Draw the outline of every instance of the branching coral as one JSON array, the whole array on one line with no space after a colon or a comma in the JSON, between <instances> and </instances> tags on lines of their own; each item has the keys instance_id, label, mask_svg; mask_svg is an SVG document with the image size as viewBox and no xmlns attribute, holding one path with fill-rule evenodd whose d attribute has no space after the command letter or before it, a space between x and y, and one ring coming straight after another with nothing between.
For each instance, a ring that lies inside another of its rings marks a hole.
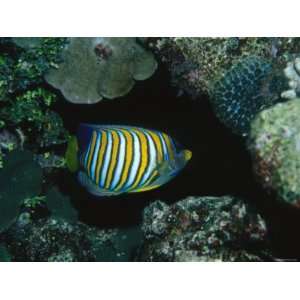
<instances>
[{"instance_id":1,"label":"branching coral","mask_svg":"<svg viewBox=\"0 0 300 300\"><path fill-rule=\"evenodd\" d=\"M71 102L89 104L99 102L103 97L111 99L123 96L129 92L134 85L135 80L144 80L151 76L156 69L157 64L152 54L144 49L137 42L135 38L70 38L63 52L63 60L58 69L54 69L49 71L45 78L52 85L56 88L60 89L66 99Z\"/></svg>"}]
</instances>

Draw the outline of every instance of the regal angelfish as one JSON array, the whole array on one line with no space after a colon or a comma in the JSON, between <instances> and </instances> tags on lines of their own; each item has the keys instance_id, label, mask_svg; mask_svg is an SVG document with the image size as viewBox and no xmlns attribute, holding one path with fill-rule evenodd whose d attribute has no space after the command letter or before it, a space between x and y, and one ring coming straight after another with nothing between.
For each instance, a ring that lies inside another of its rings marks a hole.
<instances>
[{"instance_id":1,"label":"regal angelfish","mask_svg":"<svg viewBox=\"0 0 300 300\"><path fill-rule=\"evenodd\" d=\"M118 125L103 125L81 124L80 125L77 137L72 137L69 142L66 154L67 165L71 171L78 171L78 181L91 193L98 196L107 196L125 193L140 192L154 189L164 184L173 178L186 164L190 160L192 155L191 151L182 149L171 137L164 133L153 130L135 127Z\"/></svg>"}]
</instances>

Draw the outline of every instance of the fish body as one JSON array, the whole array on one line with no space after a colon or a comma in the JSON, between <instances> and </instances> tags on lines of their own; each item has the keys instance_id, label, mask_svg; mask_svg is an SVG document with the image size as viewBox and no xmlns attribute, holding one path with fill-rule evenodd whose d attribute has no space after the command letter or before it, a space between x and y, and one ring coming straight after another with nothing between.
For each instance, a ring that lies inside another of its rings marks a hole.
<instances>
[{"instance_id":1,"label":"fish body","mask_svg":"<svg viewBox=\"0 0 300 300\"><path fill-rule=\"evenodd\" d=\"M78 145L72 139L69 145L67 152L71 158L71 149L78 150L77 156L79 163L79 167L78 178L80 183L91 193L98 196L108 196L128 193L141 192L154 189L171 180L186 164L192 155L190 151L182 149L175 140L166 134L158 131L136 127L116 125L103 125L81 124L78 133ZM70 166L77 165L73 162Z\"/></svg>"}]
</instances>

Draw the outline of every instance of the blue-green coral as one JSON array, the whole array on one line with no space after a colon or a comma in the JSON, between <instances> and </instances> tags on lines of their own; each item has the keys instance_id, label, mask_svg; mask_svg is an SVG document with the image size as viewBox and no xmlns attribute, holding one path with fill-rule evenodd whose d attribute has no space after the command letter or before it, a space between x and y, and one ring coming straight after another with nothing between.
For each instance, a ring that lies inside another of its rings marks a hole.
<instances>
[{"instance_id":1,"label":"blue-green coral","mask_svg":"<svg viewBox=\"0 0 300 300\"><path fill-rule=\"evenodd\" d=\"M247 135L249 131L250 123L258 112L280 101L282 101L280 95L284 88L284 83L283 76L276 71L270 62L265 59L255 56L250 56L242 59L237 62L215 82L211 90L211 102L217 116L226 126L230 128L236 133L242 135Z\"/></svg>"}]
</instances>

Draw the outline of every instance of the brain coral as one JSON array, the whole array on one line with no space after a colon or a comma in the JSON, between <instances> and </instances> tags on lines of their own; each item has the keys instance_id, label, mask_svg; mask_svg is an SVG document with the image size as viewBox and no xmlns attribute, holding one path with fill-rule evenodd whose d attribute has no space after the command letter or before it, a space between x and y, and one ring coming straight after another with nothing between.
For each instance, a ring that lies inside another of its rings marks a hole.
<instances>
[{"instance_id":1,"label":"brain coral","mask_svg":"<svg viewBox=\"0 0 300 300\"><path fill-rule=\"evenodd\" d=\"M213 86L211 93L211 102L218 118L228 127L237 134L244 135L248 134L250 123L257 113L265 108L269 107L280 100L280 93L283 89L282 85L284 82L281 77L267 60L256 56L249 56L238 61L226 72L217 80Z\"/></svg>"},{"instance_id":2,"label":"brain coral","mask_svg":"<svg viewBox=\"0 0 300 300\"><path fill-rule=\"evenodd\" d=\"M136 80L144 80L150 77L156 70L157 64L152 53L145 50L142 46L138 44L135 38L110 38L96 37L94 38L70 38L68 43L65 48L62 55L63 62L59 65L58 69L53 69L44 77L48 82L56 88L60 89L66 99L71 102L89 104L99 102L103 97L112 99L123 96L131 90Z\"/></svg>"},{"instance_id":3,"label":"brain coral","mask_svg":"<svg viewBox=\"0 0 300 300\"><path fill-rule=\"evenodd\" d=\"M264 187L271 191L275 191L279 199L286 202L299 205L300 195L300 117L300 99L295 99L284 103L280 103L270 108L259 113L251 125L251 133L249 137L249 148L252 154L254 165L254 169L258 179Z\"/></svg>"}]
</instances>

